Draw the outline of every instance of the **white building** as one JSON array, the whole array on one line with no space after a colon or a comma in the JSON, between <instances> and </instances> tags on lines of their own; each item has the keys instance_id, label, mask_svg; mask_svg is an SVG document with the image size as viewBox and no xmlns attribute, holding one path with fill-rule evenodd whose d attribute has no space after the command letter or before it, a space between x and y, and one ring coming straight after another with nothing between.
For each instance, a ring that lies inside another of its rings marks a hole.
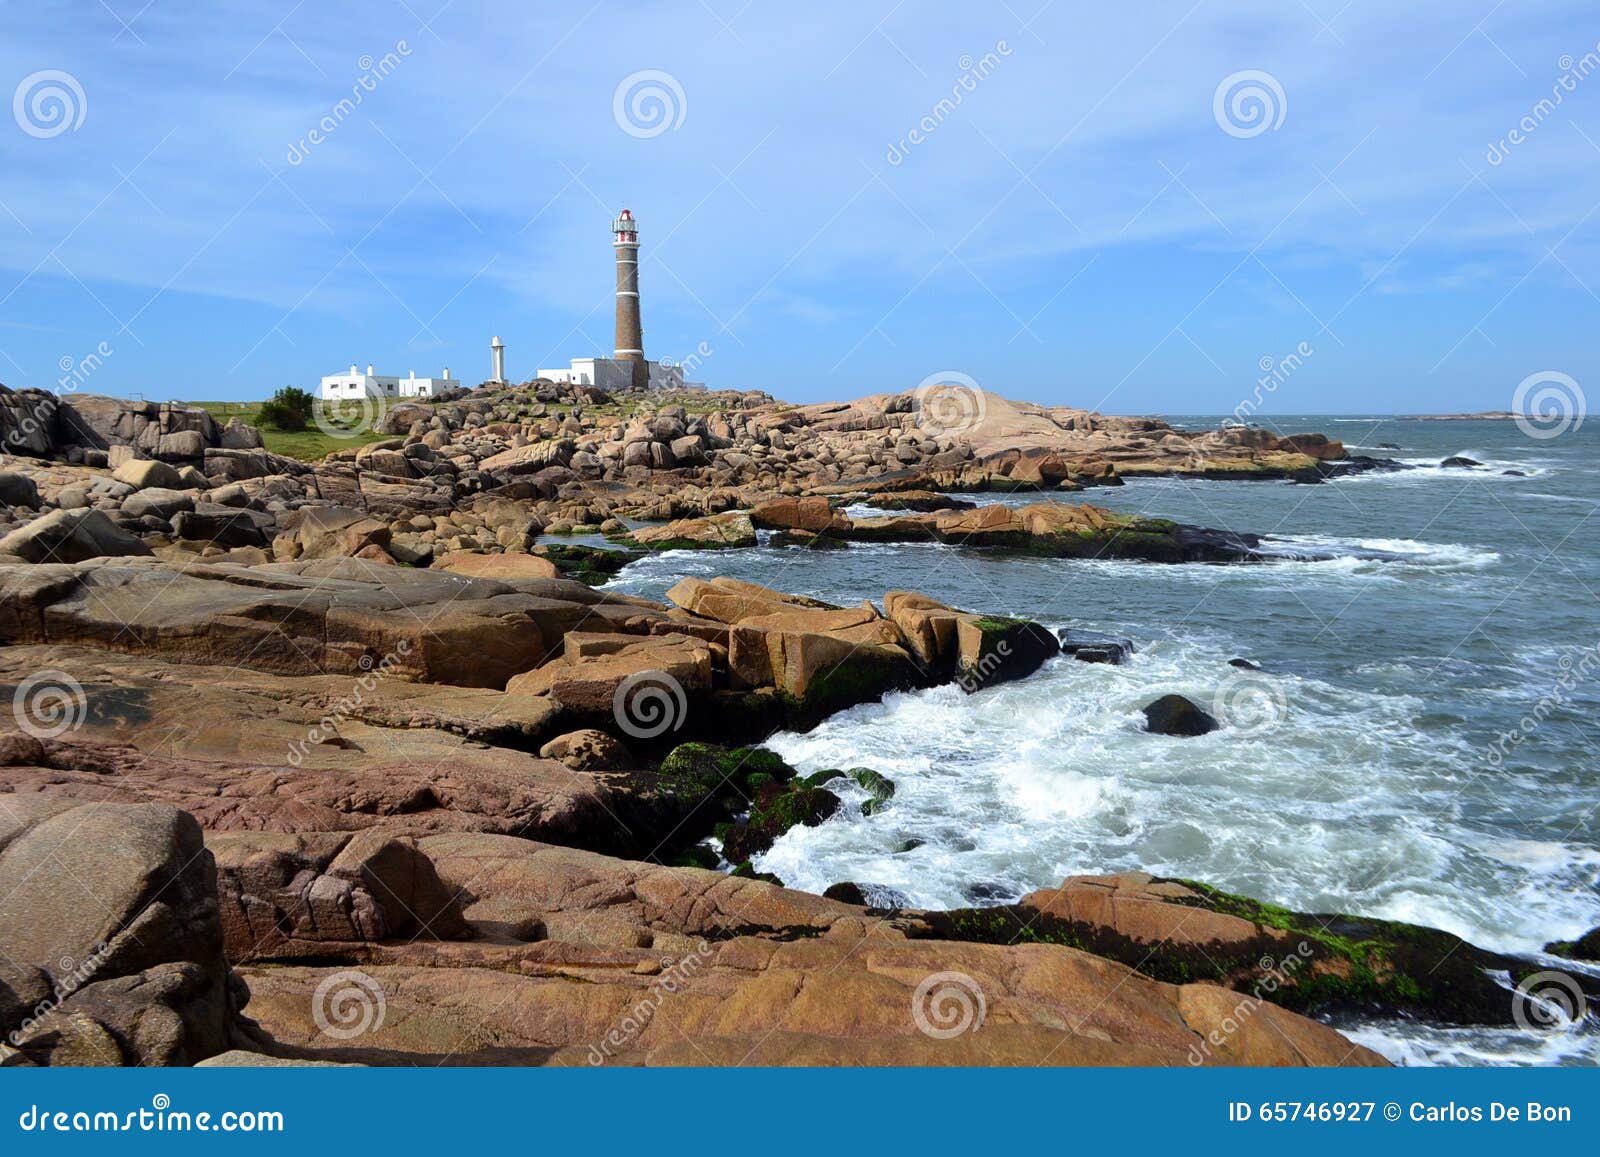
<instances>
[{"instance_id":1,"label":"white building","mask_svg":"<svg viewBox=\"0 0 1600 1157\"><path fill-rule=\"evenodd\" d=\"M359 372L357 365L353 363L347 372L323 377L321 381L321 399L326 400L340 400L365 398L420 397L431 397L462 386L460 380L451 377L449 367L444 367L442 378L418 378L413 369L407 378L376 375L370 363L364 373Z\"/></svg>"},{"instance_id":2,"label":"white building","mask_svg":"<svg viewBox=\"0 0 1600 1157\"><path fill-rule=\"evenodd\" d=\"M549 368L539 370L537 377L554 382L594 386L608 391L627 389L631 383L634 362L626 360L598 356L572 359L569 369ZM646 363L648 370L648 387L653 390L694 391L707 389L704 382L686 382L682 366L654 361Z\"/></svg>"}]
</instances>

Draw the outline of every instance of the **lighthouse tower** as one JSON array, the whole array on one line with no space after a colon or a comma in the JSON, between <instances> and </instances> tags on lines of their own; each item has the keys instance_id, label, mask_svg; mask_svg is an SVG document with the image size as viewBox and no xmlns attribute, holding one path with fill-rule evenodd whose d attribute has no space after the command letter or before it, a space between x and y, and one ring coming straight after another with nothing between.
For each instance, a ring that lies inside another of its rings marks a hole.
<instances>
[{"instance_id":1,"label":"lighthouse tower","mask_svg":"<svg viewBox=\"0 0 1600 1157\"><path fill-rule=\"evenodd\" d=\"M631 363L631 385L642 388L648 386L649 372L643 350L638 278L638 242L637 225L629 209L624 208L612 224L617 267L614 360Z\"/></svg>"}]
</instances>

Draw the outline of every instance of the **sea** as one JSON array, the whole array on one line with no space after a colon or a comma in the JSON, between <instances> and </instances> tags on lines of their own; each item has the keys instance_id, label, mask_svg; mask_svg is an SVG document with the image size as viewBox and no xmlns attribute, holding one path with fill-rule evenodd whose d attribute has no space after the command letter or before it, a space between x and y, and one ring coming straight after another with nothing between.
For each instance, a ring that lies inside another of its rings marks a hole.
<instances>
[{"instance_id":1,"label":"sea","mask_svg":"<svg viewBox=\"0 0 1600 1157\"><path fill-rule=\"evenodd\" d=\"M1128 638L1135 652L1122 666L1056 659L1028 678L968 695L955 685L897 695L835 715L810 732L775 734L767 744L802 771L870 765L897 783L892 805L866 816L855 798L822 825L791 829L754 866L808 891L851 880L905 904L933 908L1005 903L1071 875L1136 870L1196 880L1299 910L1390 918L1441 928L1487 949L1527 955L1600 926L1600 421L1559 432L1501 422L1306 415L1273 421L1281 432L1323 431L1355 453L1395 459L1414 469L1352 476L1320 485L1154 479L1060 498L1263 536L1281 560L1259 565L1174 565L1013 557L935 545L860 544L836 551L778 548L657 554L627 567L609 589L659 598L679 577L723 574L845 605L911 589L958 607ZM1600 1064L1600 1024L1592 1014L1549 1029L1446 1028L1408 1020L1345 1019L1342 1032L1406 1065ZM1167 692L1188 696L1225 724L1202 738L1171 738L1145 733L1141 708ZM1215 429L1222 416L1172 416L1177 428ZM1034 494L966 496L1017 505L1042 499ZM1548 967L1572 974L1600 969L1550 957ZM1441 467L1448 457L1471 458L1477 467Z\"/></svg>"}]
</instances>

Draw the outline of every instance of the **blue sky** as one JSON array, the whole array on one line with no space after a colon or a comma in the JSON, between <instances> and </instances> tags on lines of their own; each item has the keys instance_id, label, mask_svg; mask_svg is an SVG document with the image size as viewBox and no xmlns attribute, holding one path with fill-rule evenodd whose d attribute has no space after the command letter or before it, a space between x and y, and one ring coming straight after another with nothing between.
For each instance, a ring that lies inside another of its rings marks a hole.
<instances>
[{"instance_id":1,"label":"blue sky","mask_svg":"<svg viewBox=\"0 0 1600 1157\"><path fill-rule=\"evenodd\" d=\"M255 398L357 362L482 380L498 332L514 376L611 346L610 213L627 204L641 220L643 308L650 357L700 355L695 377L806 402L911 387L930 374L957 370L1007 395L1126 413L1230 411L1254 390L1263 366L1309 348L1261 413L1456 411L1506 407L1519 380L1552 369L1586 384L1600 376L1600 71L1600 18L1591 2L1291 0L1110 5L1014 0L984 4L875 0L504 3L482 0L180 2L176 0L0 0L0 95L15 97L0 125L0 382L54 388L65 367L107 349L82 389L155 398ZM670 106L616 104L623 80L644 71ZM1263 106L1227 101L1240 85L1265 95Z\"/></svg>"}]
</instances>

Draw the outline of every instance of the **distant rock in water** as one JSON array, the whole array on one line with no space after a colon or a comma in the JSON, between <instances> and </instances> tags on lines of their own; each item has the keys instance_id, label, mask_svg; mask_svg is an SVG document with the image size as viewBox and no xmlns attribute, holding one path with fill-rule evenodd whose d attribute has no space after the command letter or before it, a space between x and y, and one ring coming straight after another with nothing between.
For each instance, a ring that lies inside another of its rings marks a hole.
<instances>
[{"instance_id":1,"label":"distant rock in water","mask_svg":"<svg viewBox=\"0 0 1600 1157\"><path fill-rule=\"evenodd\" d=\"M1258 671L1262 669L1258 663L1244 658L1233 658L1228 661L1228 666L1245 670Z\"/></svg>"},{"instance_id":2,"label":"distant rock in water","mask_svg":"<svg viewBox=\"0 0 1600 1157\"><path fill-rule=\"evenodd\" d=\"M1452 456L1440 461L1440 468L1468 468L1481 467L1483 463L1465 456Z\"/></svg>"},{"instance_id":3,"label":"distant rock in water","mask_svg":"<svg viewBox=\"0 0 1600 1157\"><path fill-rule=\"evenodd\" d=\"M1152 733L1172 736L1195 737L1217 730L1220 725L1214 717L1181 695L1171 694L1158 699L1143 709L1147 721L1146 730Z\"/></svg>"},{"instance_id":4,"label":"distant rock in water","mask_svg":"<svg viewBox=\"0 0 1600 1157\"><path fill-rule=\"evenodd\" d=\"M823 894L824 898L851 905L883 910L909 908L909 898L903 893L887 886L872 884L859 884L852 882L840 882L827 888Z\"/></svg>"},{"instance_id":5,"label":"distant rock in water","mask_svg":"<svg viewBox=\"0 0 1600 1157\"><path fill-rule=\"evenodd\" d=\"M1066 628L1056 631L1062 651L1078 661L1093 663L1120 664L1133 654L1134 648L1131 639L1097 632Z\"/></svg>"}]
</instances>

